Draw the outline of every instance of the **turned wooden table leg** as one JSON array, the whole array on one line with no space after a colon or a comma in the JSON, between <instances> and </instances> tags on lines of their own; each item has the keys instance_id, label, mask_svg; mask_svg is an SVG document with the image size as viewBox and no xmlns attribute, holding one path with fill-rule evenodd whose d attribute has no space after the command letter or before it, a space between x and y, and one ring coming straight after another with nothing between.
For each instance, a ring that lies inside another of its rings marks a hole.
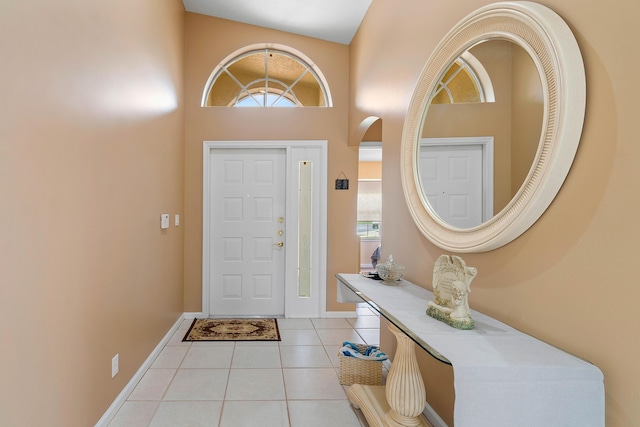
<instances>
[{"instance_id":1,"label":"turned wooden table leg","mask_svg":"<svg viewBox=\"0 0 640 427\"><path fill-rule=\"evenodd\" d=\"M393 325L389 325L389 329L395 336L397 340L397 349L385 386L369 386L357 384L351 386L346 393L353 406L361 409L371 427L431 427L422 414L425 406L426 396L423 379L418 366L413 341Z\"/></svg>"},{"instance_id":2,"label":"turned wooden table leg","mask_svg":"<svg viewBox=\"0 0 640 427\"><path fill-rule=\"evenodd\" d=\"M397 348L393 363L387 378L386 387L386 399L391 409L385 415L385 421L390 426L423 426L424 420L421 416L425 406L426 394L423 380L417 362L414 342L397 328L393 325L389 325L389 329L395 336L397 340Z\"/></svg>"}]
</instances>

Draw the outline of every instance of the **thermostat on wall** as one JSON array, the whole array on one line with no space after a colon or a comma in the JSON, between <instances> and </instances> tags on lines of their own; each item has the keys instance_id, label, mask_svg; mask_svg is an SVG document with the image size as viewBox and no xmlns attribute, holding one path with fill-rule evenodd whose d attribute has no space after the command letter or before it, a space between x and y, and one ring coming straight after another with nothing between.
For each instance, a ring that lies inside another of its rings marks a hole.
<instances>
[{"instance_id":1,"label":"thermostat on wall","mask_svg":"<svg viewBox=\"0 0 640 427\"><path fill-rule=\"evenodd\" d=\"M165 229L169 228L169 214L161 214L161 229Z\"/></svg>"}]
</instances>

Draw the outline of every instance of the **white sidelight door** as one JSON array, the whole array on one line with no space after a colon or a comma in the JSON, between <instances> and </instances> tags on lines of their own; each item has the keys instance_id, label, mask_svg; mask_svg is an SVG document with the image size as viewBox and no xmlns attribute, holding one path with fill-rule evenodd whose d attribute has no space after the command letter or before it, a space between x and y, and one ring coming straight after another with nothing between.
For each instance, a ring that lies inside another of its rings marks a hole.
<instances>
[{"instance_id":1,"label":"white sidelight door","mask_svg":"<svg viewBox=\"0 0 640 427\"><path fill-rule=\"evenodd\" d=\"M211 193L209 210L210 216L210 255L209 282L210 290L209 313L213 316L283 316L285 311L285 240L286 150L281 148L265 149L251 149L219 148L211 151L210 189Z\"/></svg>"},{"instance_id":2,"label":"white sidelight door","mask_svg":"<svg viewBox=\"0 0 640 427\"><path fill-rule=\"evenodd\" d=\"M202 315L212 317L321 317L326 313L327 171L327 141L297 141L205 141L203 148L203 188Z\"/></svg>"}]
</instances>

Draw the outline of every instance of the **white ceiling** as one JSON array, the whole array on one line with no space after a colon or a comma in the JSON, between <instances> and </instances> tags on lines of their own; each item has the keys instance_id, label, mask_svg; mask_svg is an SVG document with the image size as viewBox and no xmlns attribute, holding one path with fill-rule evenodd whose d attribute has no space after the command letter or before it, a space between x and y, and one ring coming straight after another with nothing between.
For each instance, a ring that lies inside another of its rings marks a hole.
<instances>
[{"instance_id":1,"label":"white ceiling","mask_svg":"<svg viewBox=\"0 0 640 427\"><path fill-rule=\"evenodd\" d=\"M351 41L371 4L372 0L182 0L186 11L283 31L348 45Z\"/></svg>"}]
</instances>

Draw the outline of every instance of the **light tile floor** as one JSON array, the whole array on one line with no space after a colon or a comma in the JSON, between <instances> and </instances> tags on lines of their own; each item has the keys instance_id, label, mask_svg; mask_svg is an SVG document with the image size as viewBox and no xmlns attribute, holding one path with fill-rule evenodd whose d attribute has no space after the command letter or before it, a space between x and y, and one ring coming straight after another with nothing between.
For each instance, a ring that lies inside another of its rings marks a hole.
<instances>
[{"instance_id":1,"label":"light tile floor","mask_svg":"<svg viewBox=\"0 0 640 427\"><path fill-rule=\"evenodd\" d=\"M338 350L344 341L379 345L379 316L364 304L357 306L357 319L278 319L281 342L181 342L192 320L185 320L158 356L110 423L110 427L166 426L171 427L189 426L228 427L260 426L265 427L323 427L330 426L355 427L368 426L362 414L351 407L345 393L347 387L340 385L338 377L339 367Z\"/></svg>"}]
</instances>

